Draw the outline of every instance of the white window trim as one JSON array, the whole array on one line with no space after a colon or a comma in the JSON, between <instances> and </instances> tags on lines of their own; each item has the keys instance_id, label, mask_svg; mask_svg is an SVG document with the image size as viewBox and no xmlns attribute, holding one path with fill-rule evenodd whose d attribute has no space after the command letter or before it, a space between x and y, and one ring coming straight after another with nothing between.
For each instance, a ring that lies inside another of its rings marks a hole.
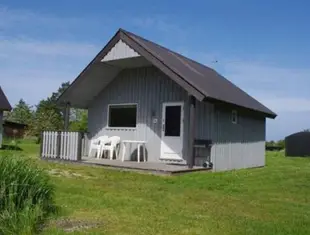
<instances>
[{"instance_id":1,"label":"white window trim","mask_svg":"<svg viewBox=\"0 0 310 235\"><path fill-rule=\"evenodd\" d=\"M138 103L120 103L116 104L108 104L107 111L107 124L106 129L109 130L135 130L137 128L138 122ZM110 115L109 114L110 106L134 106L132 105L136 106L136 127L113 127L109 126Z\"/></svg>"},{"instance_id":2,"label":"white window trim","mask_svg":"<svg viewBox=\"0 0 310 235\"><path fill-rule=\"evenodd\" d=\"M237 110L232 110L231 115L231 122L234 124L238 124L238 114ZM234 117L235 115L235 119L234 121Z\"/></svg>"}]
</instances>

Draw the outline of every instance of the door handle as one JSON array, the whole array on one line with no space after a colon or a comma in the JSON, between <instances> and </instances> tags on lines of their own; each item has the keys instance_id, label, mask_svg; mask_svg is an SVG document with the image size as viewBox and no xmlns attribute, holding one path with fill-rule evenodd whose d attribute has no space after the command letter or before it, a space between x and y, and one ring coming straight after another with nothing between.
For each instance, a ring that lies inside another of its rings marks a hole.
<instances>
[{"instance_id":1,"label":"door handle","mask_svg":"<svg viewBox=\"0 0 310 235\"><path fill-rule=\"evenodd\" d=\"M162 128L162 129L165 133L165 123L163 123Z\"/></svg>"}]
</instances>

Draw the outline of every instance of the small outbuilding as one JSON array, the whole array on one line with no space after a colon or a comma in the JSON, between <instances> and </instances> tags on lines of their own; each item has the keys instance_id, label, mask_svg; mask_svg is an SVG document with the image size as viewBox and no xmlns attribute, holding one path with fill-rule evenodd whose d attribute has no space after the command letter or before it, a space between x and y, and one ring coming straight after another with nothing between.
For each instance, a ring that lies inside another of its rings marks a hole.
<instances>
[{"instance_id":1,"label":"small outbuilding","mask_svg":"<svg viewBox=\"0 0 310 235\"><path fill-rule=\"evenodd\" d=\"M310 157L310 132L308 131L304 131L296 133L290 135L285 138L285 155L288 156L297 156L302 157L306 156Z\"/></svg>"},{"instance_id":2,"label":"small outbuilding","mask_svg":"<svg viewBox=\"0 0 310 235\"><path fill-rule=\"evenodd\" d=\"M3 136L9 138L23 138L26 130L28 126L29 125L21 123L5 120L3 122Z\"/></svg>"},{"instance_id":3,"label":"small outbuilding","mask_svg":"<svg viewBox=\"0 0 310 235\"><path fill-rule=\"evenodd\" d=\"M1 87L0 85L0 148L2 147L3 131L3 112L6 111L10 111L12 108L10 104Z\"/></svg>"}]
</instances>

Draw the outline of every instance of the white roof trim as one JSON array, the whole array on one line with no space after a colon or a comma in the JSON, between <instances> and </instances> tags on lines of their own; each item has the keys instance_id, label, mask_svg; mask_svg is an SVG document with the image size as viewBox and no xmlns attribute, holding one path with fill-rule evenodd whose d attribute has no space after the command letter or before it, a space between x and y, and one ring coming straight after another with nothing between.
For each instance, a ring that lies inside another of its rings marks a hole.
<instances>
[{"instance_id":1,"label":"white roof trim","mask_svg":"<svg viewBox=\"0 0 310 235\"><path fill-rule=\"evenodd\" d=\"M103 62L115 60L130 58L135 57L139 57L140 55L126 44L126 43L121 40L119 40L111 49L101 61Z\"/></svg>"}]
</instances>

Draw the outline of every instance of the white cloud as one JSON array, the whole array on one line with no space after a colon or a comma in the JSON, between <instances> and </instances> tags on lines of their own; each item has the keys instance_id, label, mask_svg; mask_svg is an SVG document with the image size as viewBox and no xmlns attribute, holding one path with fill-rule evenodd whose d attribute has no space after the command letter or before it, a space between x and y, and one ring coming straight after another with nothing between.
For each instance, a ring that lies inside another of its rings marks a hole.
<instances>
[{"instance_id":1,"label":"white cloud","mask_svg":"<svg viewBox=\"0 0 310 235\"><path fill-rule=\"evenodd\" d=\"M85 43L74 42L56 41L42 41L30 39L0 39L0 57L11 57L13 58L23 56L29 57L27 55L31 56L35 55L58 56L69 56L73 57L78 56L86 56L84 57L94 56L99 50L97 46L91 44Z\"/></svg>"},{"instance_id":2,"label":"white cloud","mask_svg":"<svg viewBox=\"0 0 310 235\"><path fill-rule=\"evenodd\" d=\"M253 84L253 82L257 84L269 85L276 86L281 86L286 88L294 83L298 87L299 85L303 85L309 78L310 73L310 69L301 69L289 67L282 67L256 62L239 61L239 62L224 62L224 66L225 72L229 74L231 78L247 84Z\"/></svg>"},{"instance_id":3,"label":"white cloud","mask_svg":"<svg viewBox=\"0 0 310 235\"><path fill-rule=\"evenodd\" d=\"M276 112L299 112L310 111L310 98L306 99L307 98L298 98L290 97L276 98L278 97L270 98L263 98L264 97L260 98L260 100L263 104L267 106L271 109Z\"/></svg>"},{"instance_id":4,"label":"white cloud","mask_svg":"<svg viewBox=\"0 0 310 235\"><path fill-rule=\"evenodd\" d=\"M7 95L10 102L14 105L20 98L24 98L27 102L33 105L37 103L40 99L45 98L58 88L62 82L68 81L72 81L98 52L102 47L91 43L81 41L81 37L75 37L80 34L82 29L88 30L91 21L93 26L96 24L91 17L87 18L61 17L40 12L33 12L28 10L7 8L0 5L0 83ZM102 20L97 22L101 24ZM86 36L88 34L83 31Z\"/></svg>"},{"instance_id":5,"label":"white cloud","mask_svg":"<svg viewBox=\"0 0 310 235\"><path fill-rule=\"evenodd\" d=\"M170 18L170 16L164 15L150 15L152 16L140 17L134 17L131 21L132 25L136 26L139 28L146 30L151 30L154 34L154 31L160 32L160 37L167 36L170 40L173 36L173 41L186 39L188 35L189 29L185 29L184 25L182 28L179 24L172 23L174 22Z\"/></svg>"},{"instance_id":6,"label":"white cloud","mask_svg":"<svg viewBox=\"0 0 310 235\"><path fill-rule=\"evenodd\" d=\"M16 103L19 98L24 98L29 104L36 104L40 99L45 98L58 88L61 83L68 80L72 81L84 67L101 48L95 44L80 42L81 29L84 29L83 34L88 36L86 40L91 41L93 36L98 34L88 30L89 25L100 29L104 20L67 17L62 17L24 10L14 10L0 6L0 46L0 82L12 103ZM109 24L104 24L116 29L119 25L133 27L144 31L148 31L152 38L159 42L164 42L168 47L183 51L184 54L212 67L221 73L230 80L271 109L279 114L276 120L268 121L268 138L275 139L282 138L284 134L289 134L293 131L297 131L303 128L309 128L310 98L309 92L310 82L310 69L301 69L292 67L276 66L261 60L256 61L253 54L253 62L239 58L232 58L214 51L208 52L200 51L195 53L191 48L183 47L192 43L190 35L196 30L193 25L185 29L183 25L174 23L170 16L158 15L152 15L144 17L137 16L131 17L125 12L116 19L109 17ZM294 127L287 123L292 123L297 120ZM219 63L212 63L217 59Z\"/></svg>"},{"instance_id":7,"label":"white cloud","mask_svg":"<svg viewBox=\"0 0 310 235\"><path fill-rule=\"evenodd\" d=\"M268 107L277 112L289 112L310 111L310 94L309 90L310 84L310 69L300 69L298 68L273 66L269 64L265 64L257 62L243 62L239 60L239 62L224 62L220 65L224 76Z\"/></svg>"},{"instance_id":8,"label":"white cloud","mask_svg":"<svg viewBox=\"0 0 310 235\"><path fill-rule=\"evenodd\" d=\"M134 18L133 21L134 25L138 26L142 28L147 28L152 29L157 28L155 29L161 31L165 32L168 32L172 30L175 31L181 31L181 27L180 29L179 26L172 23L168 23L165 16L158 16L154 15L156 16L150 16L143 18Z\"/></svg>"},{"instance_id":9,"label":"white cloud","mask_svg":"<svg viewBox=\"0 0 310 235\"><path fill-rule=\"evenodd\" d=\"M21 98L23 98L32 105L36 104L39 100L47 97L59 87L62 82L72 81L90 60L95 56L99 49L99 47L91 44L65 41L43 41L28 39L14 39L12 40L0 40L0 83L7 95L10 102L14 105Z\"/></svg>"},{"instance_id":10,"label":"white cloud","mask_svg":"<svg viewBox=\"0 0 310 235\"><path fill-rule=\"evenodd\" d=\"M1 85L5 92L8 98L12 105L16 104L20 98L22 98L31 105L35 105L41 99L45 99L55 91L57 90L61 83L70 80L74 79L74 74L67 71L57 72L57 71L38 69L34 71L24 68L18 69L18 68L14 71L8 72L4 72L0 79Z\"/></svg>"},{"instance_id":11,"label":"white cloud","mask_svg":"<svg viewBox=\"0 0 310 235\"><path fill-rule=\"evenodd\" d=\"M4 30L9 29L13 27L20 27L18 28L25 27L30 27L34 29L39 26L50 27L58 28L58 29L71 26L77 26L85 20L85 19L69 17L64 18L58 16L45 14L38 12L33 12L28 10L20 9L12 9L4 6L0 6L0 29Z\"/></svg>"}]
</instances>

